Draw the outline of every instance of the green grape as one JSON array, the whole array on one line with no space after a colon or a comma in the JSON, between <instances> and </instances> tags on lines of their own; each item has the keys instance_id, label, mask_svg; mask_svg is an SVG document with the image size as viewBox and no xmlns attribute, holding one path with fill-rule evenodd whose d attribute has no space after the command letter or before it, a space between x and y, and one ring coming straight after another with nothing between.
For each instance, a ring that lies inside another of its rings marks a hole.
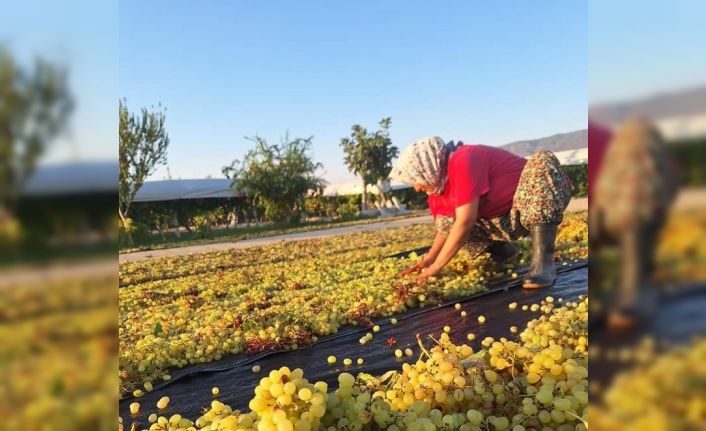
<instances>
[{"instance_id":1,"label":"green grape","mask_svg":"<svg viewBox=\"0 0 706 431\"><path fill-rule=\"evenodd\" d=\"M341 373L338 377L339 385L342 387L352 387L355 380L354 376L348 373Z\"/></svg>"}]
</instances>

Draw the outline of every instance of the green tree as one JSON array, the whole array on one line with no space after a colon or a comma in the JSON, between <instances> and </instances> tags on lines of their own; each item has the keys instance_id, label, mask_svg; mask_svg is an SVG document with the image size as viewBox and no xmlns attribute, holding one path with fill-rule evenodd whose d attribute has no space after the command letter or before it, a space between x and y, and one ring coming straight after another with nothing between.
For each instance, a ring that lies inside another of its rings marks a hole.
<instances>
[{"instance_id":1,"label":"green tree","mask_svg":"<svg viewBox=\"0 0 706 431\"><path fill-rule=\"evenodd\" d=\"M340 143L345 155L344 160L350 172L361 177L363 188L361 206L363 210L367 210L367 185L378 184L389 179L393 159L399 155L399 149L393 145L389 136L390 118L386 117L379 122L380 129L375 132L371 132L357 124L353 125L350 137L342 138ZM386 200L384 192L380 187L381 196Z\"/></svg>"},{"instance_id":2,"label":"green tree","mask_svg":"<svg viewBox=\"0 0 706 431\"><path fill-rule=\"evenodd\" d=\"M160 104L157 110L151 112L144 107L138 115L129 112L124 99L119 101L119 215L122 222L127 223L131 206L135 196L144 183L145 179L154 172L155 166L166 163L166 153L169 142L169 138L165 128L165 111Z\"/></svg>"},{"instance_id":3,"label":"green tree","mask_svg":"<svg viewBox=\"0 0 706 431\"><path fill-rule=\"evenodd\" d=\"M237 191L248 196L255 205L264 208L266 218L273 221L298 220L304 208L304 199L311 190L320 191L326 182L316 174L322 168L321 164L314 161L310 153L313 137L290 139L288 134L281 139L280 144L269 145L266 140L258 136L246 138L256 146L248 152L242 161L236 159L229 166L225 166L222 171L226 177L233 180L233 186Z\"/></svg>"},{"instance_id":4,"label":"green tree","mask_svg":"<svg viewBox=\"0 0 706 431\"><path fill-rule=\"evenodd\" d=\"M41 59L35 61L33 68L24 68L19 65L8 51L0 46L0 222L7 217L12 217L18 197L35 168L37 162L53 139L65 129L68 118L74 106L68 84L68 75L66 70Z\"/></svg>"}]
</instances>

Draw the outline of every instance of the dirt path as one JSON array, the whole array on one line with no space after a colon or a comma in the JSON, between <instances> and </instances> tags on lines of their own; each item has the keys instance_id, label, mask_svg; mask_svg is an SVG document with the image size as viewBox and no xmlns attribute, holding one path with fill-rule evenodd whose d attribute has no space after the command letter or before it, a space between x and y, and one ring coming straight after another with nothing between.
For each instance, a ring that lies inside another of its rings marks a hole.
<instances>
[{"instance_id":1,"label":"dirt path","mask_svg":"<svg viewBox=\"0 0 706 431\"><path fill-rule=\"evenodd\" d=\"M265 245L286 240L292 241L326 237L356 232L365 232L431 222L431 215L397 220L327 229L297 233L278 235L234 242L227 242L148 251L123 254L119 256L119 263L171 256L177 256L232 249L239 249ZM674 209L681 210L686 210L706 207L706 188L682 189L674 204ZM573 198L569 204L567 212L587 211L588 207L588 198Z\"/></svg>"},{"instance_id":2,"label":"dirt path","mask_svg":"<svg viewBox=\"0 0 706 431\"><path fill-rule=\"evenodd\" d=\"M411 218L358 225L297 233L278 235L234 242L227 242L183 247L121 254L118 259L120 263L170 256L177 256L233 249L240 249L270 244L285 240L292 241L311 239L358 232L366 232L425 223L431 223L432 219L430 215L425 215ZM586 198L571 199L567 212L583 211L587 209L588 204Z\"/></svg>"},{"instance_id":3,"label":"dirt path","mask_svg":"<svg viewBox=\"0 0 706 431\"><path fill-rule=\"evenodd\" d=\"M97 277L115 274L118 270L118 264L112 259L107 260L103 260L80 263L42 266L22 267L15 268L11 270L0 272L0 289L11 288L21 285L35 284L47 282L54 282L62 280L68 280L80 278Z\"/></svg>"},{"instance_id":4,"label":"dirt path","mask_svg":"<svg viewBox=\"0 0 706 431\"><path fill-rule=\"evenodd\" d=\"M426 215L417 217L357 225L294 233L271 236L233 242L226 242L157 250L145 251L119 255L119 262L122 263L169 256L175 256L204 253L208 252L233 249L240 249L270 244L282 241L294 241L326 237L358 232L367 232L431 222L431 216Z\"/></svg>"}]
</instances>

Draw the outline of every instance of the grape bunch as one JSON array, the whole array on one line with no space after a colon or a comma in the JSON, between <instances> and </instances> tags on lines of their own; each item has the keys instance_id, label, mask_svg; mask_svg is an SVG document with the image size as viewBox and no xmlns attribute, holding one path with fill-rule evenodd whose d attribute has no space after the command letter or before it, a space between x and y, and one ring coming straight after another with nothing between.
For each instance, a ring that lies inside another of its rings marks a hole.
<instances>
[{"instance_id":1,"label":"grape bunch","mask_svg":"<svg viewBox=\"0 0 706 431\"><path fill-rule=\"evenodd\" d=\"M379 376L361 373L356 376L343 372L338 377L338 388L331 392L323 381L311 384L304 377L301 368L291 371L286 367L271 371L256 388L247 413L236 411L216 400L212 402L211 408L192 423L176 414L170 417L151 415L151 430L255 430L259 431L312 430L334 431L339 430L435 431L441 430L478 431L514 431L552 429L558 431L582 431L588 428L588 356L585 348L588 299L583 298L576 302L567 302L560 307L548 306L554 300L546 300L541 304L542 316L529 322L518 340L485 338L482 342L483 348L477 351L467 344L455 344L445 331L437 339L430 337L430 347L418 336L420 358Z\"/></svg>"},{"instance_id":2,"label":"grape bunch","mask_svg":"<svg viewBox=\"0 0 706 431\"><path fill-rule=\"evenodd\" d=\"M686 430L706 429L706 388L703 384L706 378L706 340L700 337L689 344L672 348L660 353L653 343L648 343L649 349L639 346L640 355L633 360L633 365L618 375L603 394L602 402L591 407L589 415L595 430Z\"/></svg>"},{"instance_id":3,"label":"grape bunch","mask_svg":"<svg viewBox=\"0 0 706 431\"><path fill-rule=\"evenodd\" d=\"M263 378L255 389L255 397L250 401L249 406L253 412L257 414L258 430L263 431L307 431L317 429L321 419L326 412L327 384L323 382L309 383L303 376L303 372L300 368L290 371L288 367L283 367L278 370L272 370L267 377Z\"/></svg>"},{"instance_id":4,"label":"grape bunch","mask_svg":"<svg viewBox=\"0 0 706 431\"><path fill-rule=\"evenodd\" d=\"M587 355L588 341L588 301L581 295L578 302L570 302L554 311L554 299L550 297L542 301L540 307L544 313L540 318L528 322L525 330L519 335L527 348L546 347L552 345L560 345L566 348L571 348L583 356Z\"/></svg>"}]
</instances>

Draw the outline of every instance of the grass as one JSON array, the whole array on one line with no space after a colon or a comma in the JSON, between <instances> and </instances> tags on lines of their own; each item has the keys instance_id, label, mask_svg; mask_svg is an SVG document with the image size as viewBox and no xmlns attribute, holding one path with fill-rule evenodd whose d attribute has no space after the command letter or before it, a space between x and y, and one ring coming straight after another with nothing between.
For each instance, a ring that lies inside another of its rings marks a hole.
<instances>
[{"instance_id":1,"label":"grass","mask_svg":"<svg viewBox=\"0 0 706 431\"><path fill-rule=\"evenodd\" d=\"M49 246L35 245L18 247L12 250L4 250L0 256L0 269L4 270L19 267L30 267L34 265L63 264L81 263L97 259L102 259L116 255L117 242L101 242L87 245L72 245Z\"/></svg>"}]
</instances>

